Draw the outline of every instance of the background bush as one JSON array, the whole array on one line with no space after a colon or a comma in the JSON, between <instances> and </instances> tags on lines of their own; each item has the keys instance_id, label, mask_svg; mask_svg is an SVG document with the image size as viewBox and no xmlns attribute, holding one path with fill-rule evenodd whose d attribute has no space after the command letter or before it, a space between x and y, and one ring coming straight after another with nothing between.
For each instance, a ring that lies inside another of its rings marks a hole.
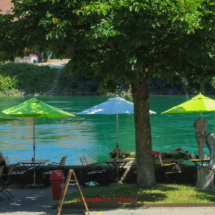
<instances>
[{"instance_id":1,"label":"background bush","mask_svg":"<svg viewBox=\"0 0 215 215\"><path fill-rule=\"evenodd\" d=\"M57 68L51 68L48 66L40 66L24 63L10 63L6 64L0 64L0 95L21 95L23 91L27 94L42 93L46 93L52 88L54 80L57 74ZM76 75L67 75L69 69L65 66L59 73L59 79L56 90L57 94L61 95L76 94L99 94L98 92L99 84L94 81L96 80L92 77L87 77ZM155 77L150 77L149 82L149 92L157 94L180 94L184 93L184 86L186 83L173 84L165 80ZM131 86L125 83L123 79L117 81L117 93L131 93ZM215 94L215 77L203 85L207 94Z\"/></svg>"},{"instance_id":2,"label":"background bush","mask_svg":"<svg viewBox=\"0 0 215 215\"><path fill-rule=\"evenodd\" d=\"M61 69L58 80L57 91L60 94L97 94L99 85L98 83L95 83L95 79L91 77L87 77L76 75L71 75L73 76L66 74L68 73L68 69L66 66L62 69Z\"/></svg>"},{"instance_id":3,"label":"background bush","mask_svg":"<svg viewBox=\"0 0 215 215\"><path fill-rule=\"evenodd\" d=\"M28 94L37 93L44 93L46 92L52 87L54 79L57 74L57 69L55 68L51 68L48 66L40 66L24 63L6 63L8 64L0 65L0 93L3 94L16 94L24 91Z\"/></svg>"},{"instance_id":4,"label":"background bush","mask_svg":"<svg viewBox=\"0 0 215 215\"><path fill-rule=\"evenodd\" d=\"M65 67L60 71L59 77L59 81L57 87L57 93L66 95L69 94L98 94L98 92L99 84L95 82L95 79L93 78L76 75L70 76L72 75L68 75L68 69L69 68ZM186 84L185 80L180 83L177 83L173 84L165 80L163 80L157 77L150 77L148 82L149 86L149 92L156 94L181 94L185 93L184 91L184 87ZM125 84L124 79L122 79L117 81L117 91L119 94L122 93L131 93L131 85ZM215 78L203 85L207 94L214 94L215 92ZM197 93L195 92L188 92L191 93Z\"/></svg>"}]
</instances>

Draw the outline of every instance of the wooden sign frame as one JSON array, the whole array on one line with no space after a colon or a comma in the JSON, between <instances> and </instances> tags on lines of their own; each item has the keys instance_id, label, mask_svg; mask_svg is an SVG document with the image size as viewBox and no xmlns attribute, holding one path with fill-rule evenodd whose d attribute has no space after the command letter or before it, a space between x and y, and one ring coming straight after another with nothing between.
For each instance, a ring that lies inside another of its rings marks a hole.
<instances>
[{"instance_id":1,"label":"wooden sign frame","mask_svg":"<svg viewBox=\"0 0 215 215\"><path fill-rule=\"evenodd\" d=\"M86 203L84 200L84 197L79 184L77 178L73 169L69 169L68 176L67 174L66 183L65 181L63 192L62 192L58 207L57 208L57 215L61 215L60 214L62 207L65 197L66 193L68 189L69 183L71 180L71 179L72 175L73 175L75 180L72 180L73 181L75 181L76 182L80 193L84 204L86 209L88 213L88 215L90 215L90 213Z\"/></svg>"}]
</instances>

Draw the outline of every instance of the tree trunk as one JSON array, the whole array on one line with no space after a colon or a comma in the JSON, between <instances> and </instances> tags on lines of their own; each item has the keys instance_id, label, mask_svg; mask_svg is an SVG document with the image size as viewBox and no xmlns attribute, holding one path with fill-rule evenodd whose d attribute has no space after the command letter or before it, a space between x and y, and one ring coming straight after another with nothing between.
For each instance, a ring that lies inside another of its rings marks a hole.
<instances>
[{"instance_id":1,"label":"tree trunk","mask_svg":"<svg viewBox=\"0 0 215 215\"><path fill-rule=\"evenodd\" d=\"M143 71L143 79L132 82L132 92L134 104L134 114L135 128L136 150L137 173L137 186L148 187L156 185L155 179L155 175L153 161L152 150L151 131L149 111L149 101L148 84L147 82L150 74L147 69L146 71Z\"/></svg>"}]
</instances>

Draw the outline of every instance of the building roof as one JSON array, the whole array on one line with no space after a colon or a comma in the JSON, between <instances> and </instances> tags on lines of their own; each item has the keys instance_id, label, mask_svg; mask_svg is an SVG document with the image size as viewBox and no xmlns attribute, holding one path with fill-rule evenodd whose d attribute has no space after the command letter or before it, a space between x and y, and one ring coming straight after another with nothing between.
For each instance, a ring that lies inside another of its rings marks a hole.
<instances>
[{"instance_id":1,"label":"building roof","mask_svg":"<svg viewBox=\"0 0 215 215\"><path fill-rule=\"evenodd\" d=\"M0 11L1 9L0 14L11 14L12 13L12 9L11 9L13 6L13 2L12 4L11 0L0 0Z\"/></svg>"}]
</instances>

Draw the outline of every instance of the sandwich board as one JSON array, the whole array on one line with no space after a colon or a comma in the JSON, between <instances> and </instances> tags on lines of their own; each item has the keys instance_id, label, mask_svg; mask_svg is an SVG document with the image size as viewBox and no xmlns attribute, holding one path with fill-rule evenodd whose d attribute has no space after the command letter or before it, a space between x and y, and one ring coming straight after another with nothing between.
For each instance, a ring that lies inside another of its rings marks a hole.
<instances>
[{"instance_id":1,"label":"sandwich board","mask_svg":"<svg viewBox=\"0 0 215 215\"><path fill-rule=\"evenodd\" d=\"M57 215L61 215L60 214L62 207L65 197L69 184L69 183L71 180L71 178L73 174L75 180L73 180L71 181L75 181L76 182L80 193L84 204L86 209L88 213L88 215L90 215L90 213L86 203L84 200L84 197L79 184L76 176L74 170L70 169L67 176L63 191L61 195L61 196L57 209Z\"/></svg>"}]
</instances>

